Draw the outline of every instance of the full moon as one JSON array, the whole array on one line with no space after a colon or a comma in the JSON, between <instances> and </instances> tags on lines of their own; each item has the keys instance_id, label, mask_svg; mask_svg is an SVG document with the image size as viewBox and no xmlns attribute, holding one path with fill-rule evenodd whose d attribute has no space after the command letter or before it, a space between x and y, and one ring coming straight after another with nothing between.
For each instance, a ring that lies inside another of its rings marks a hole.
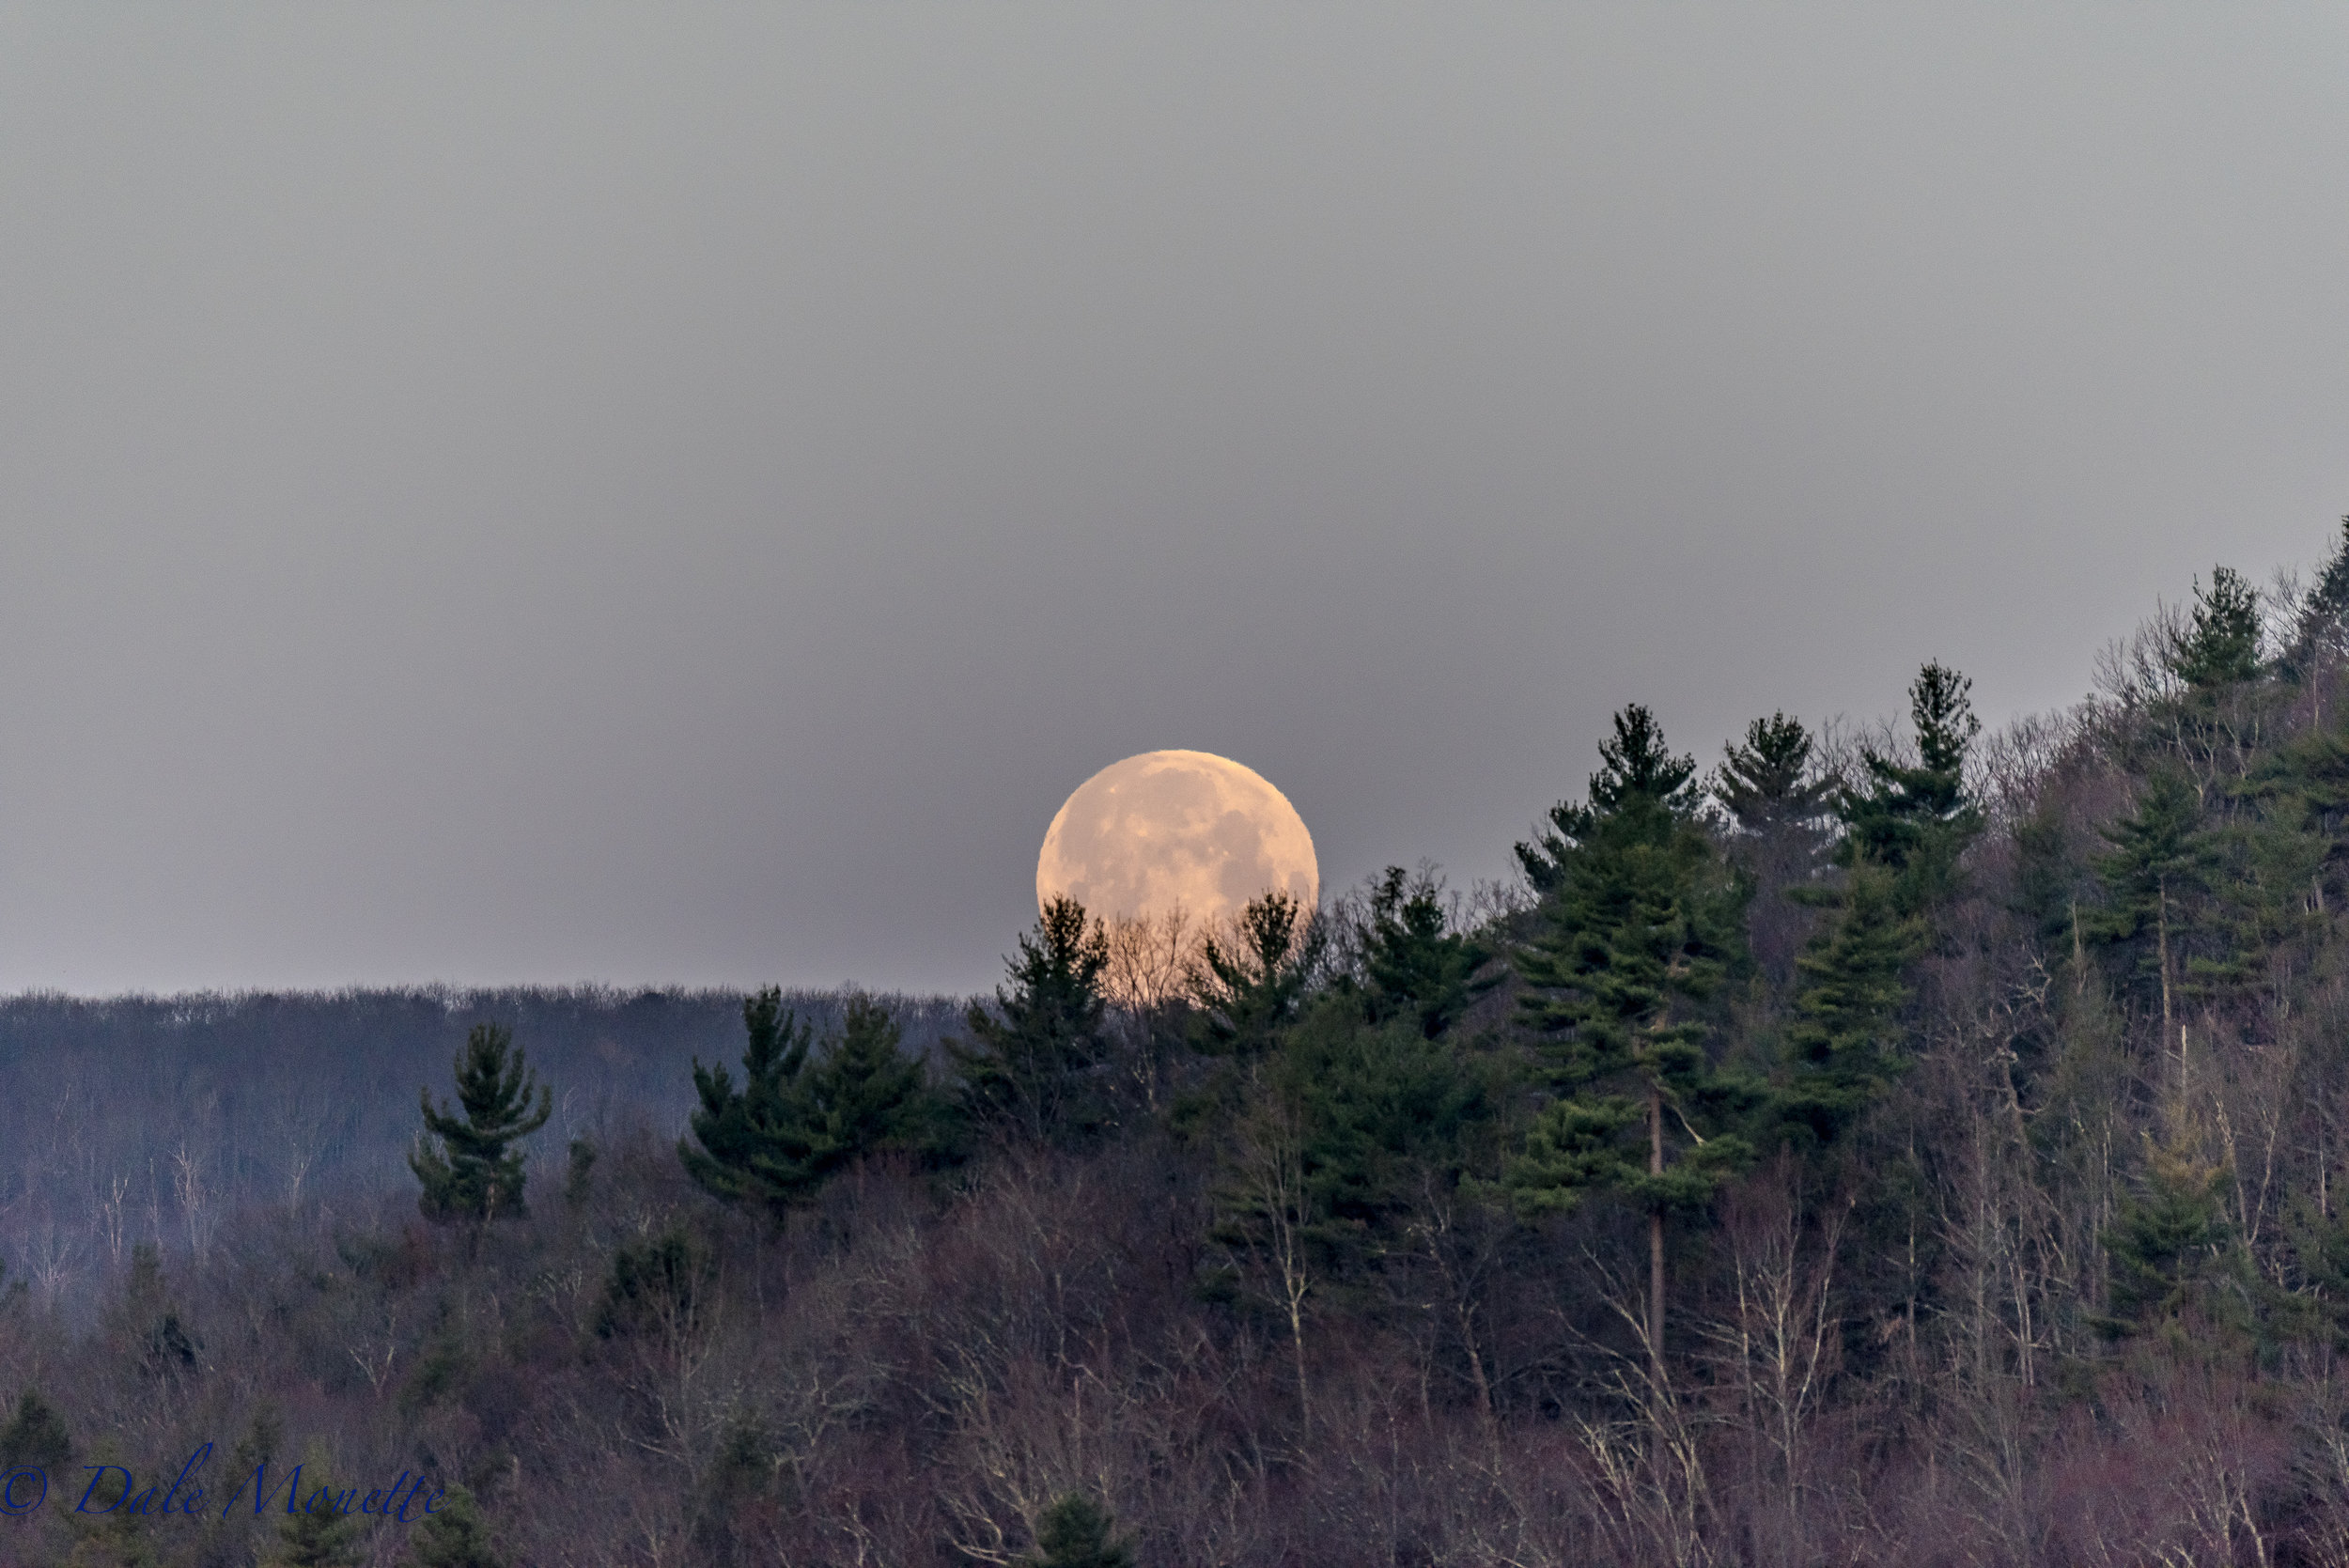
<instances>
[{"instance_id":1,"label":"full moon","mask_svg":"<svg viewBox=\"0 0 2349 1568\"><path fill-rule=\"evenodd\" d=\"M1039 907L1059 896L1071 897L1095 915L1155 920L1178 908L1195 919L1218 924L1268 893L1287 893L1310 909L1317 900L1317 865L1312 839L1301 818L1282 793L1251 768L1211 753L1172 749L1143 753L1113 764L1084 782L1059 809L1045 836L1036 870Z\"/></svg>"}]
</instances>

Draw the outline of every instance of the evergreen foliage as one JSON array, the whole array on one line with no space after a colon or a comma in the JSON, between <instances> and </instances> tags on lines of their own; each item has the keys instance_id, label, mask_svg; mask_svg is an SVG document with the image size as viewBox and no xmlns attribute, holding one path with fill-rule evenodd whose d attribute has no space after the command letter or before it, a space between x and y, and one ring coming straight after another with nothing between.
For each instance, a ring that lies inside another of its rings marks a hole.
<instances>
[{"instance_id":1,"label":"evergreen foliage","mask_svg":"<svg viewBox=\"0 0 2349 1568\"><path fill-rule=\"evenodd\" d=\"M2223 1210L2224 1172L2194 1152L2188 1140L2175 1135L2148 1142L2146 1166L2138 1188L2124 1198L2104 1239L2110 1265L2111 1328L2131 1331L2198 1307L2204 1320L2229 1315L2233 1302L2208 1288L2226 1281L2234 1236Z\"/></svg>"},{"instance_id":2,"label":"evergreen foliage","mask_svg":"<svg viewBox=\"0 0 2349 1568\"><path fill-rule=\"evenodd\" d=\"M506 1568L505 1559L495 1552L489 1527L473 1494L462 1486L451 1486L434 1513L415 1527L410 1550L402 1560L402 1568Z\"/></svg>"},{"instance_id":3,"label":"evergreen foliage","mask_svg":"<svg viewBox=\"0 0 2349 1568\"><path fill-rule=\"evenodd\" d=\"M815 1027L783 1007L781 988L770 986L745 1001L742 1011L748 1040L743 1059L744 1085L737 1091L725 1066L705 1069L696 1058L692 1071L700 1105L690 1116L689 1136L677 1144L681 1162L694 1183L724 1202L760 1205L777 1219L808 1200L820 1184L817 1145L801 1079L814 1041Z\"/></svg>"},{"instance_id":4,"label":"evergreen foliage","mask_svg":"<svg viewBox=\"0 0 2349 1568\"><path fill-rule=\"evenodd\" d=\"M420 1093L426 1130L410 1155L409 1164L422 1185L419 1205L426 1217L438 1220L521 1217L525 1213L523 1156L514 1145L544 1126L552 1115L552 1094L528 1070L524 1051L511 1046L510 1031L488 1022L472 1028L464 1054L454 1063L459 1107L435 1107L428 1088Z\"/></svg>"},{"instance_id":5,"label":"evergreen foliage","mask_svg":"<svg viewBox=\"0 0 2349 1568\"><path fill-rule=\"evenodd\" d=\"M1018 938L1018 955L1005 961L1010 987L997 986L992 1007L974 1002L965 1015L970 1041L950 1041L945 1049L961 1079L962 1109L976 1122L1003 1127L1034 1142L1068 1142L1100 1130L1113 1115L1104 1076L1110 1044L1102 1027L1107 1004L1101 983L1109 962L1106 935L1074 899L1056 898L1042 912L1033 933Z\"/></svg>"},{"instance_id":6,"label":"evergreen foliage","mask_svg":"<svg viewBox=\"0 0 2349 1568\"><path fill-rule=\"evenodd\" d=\"M2258 591L2234 570L2215 566L2207 590L2197 579L2187 626L2170 661L2173 674L2190 689L2205 690L2246 682L2259 675L2261 632Z\"/></svg>"},{"instance_id":7,"label":"evergreen foliage","mask_svg":"<svg viewBox=\"0 0 2349 1568\"><path fill-rule=\"evenodd\" d=\"M2165 1024L2173 1013L2172 995L2184 949L2186 900L2200 880L2208 855L2198 831L2202 808L2194 787L2176 768L2160 768L2145 780L2134 811L2098 830L2110 849L2091 862L2107 893L2103 907L2087 913L2080 924L2088 940L2127 947L2135 974L2151 978L2158 989Z\"/></svg>"},{"instance_id":8,"label":"evergreen foliage","mask_svg":"<svg viewBox=\"0 0 2349 1568\"><path fill-rule=\"evenodd\" d=\"M1759 836L1813 824L1830 812L1833 784L1814 771L1814 742L1805 725L1781 712L1750 722L1742 742L1727 745L1723 761L1708 783L1707 791L1741 832Z\"/></svg>"},{"instance_id":9,"label":"evergreen foliage","mask_svg":"<svg viewBox=\"0 0 2349 1568\"><path fill-rule=\"evenodd\" d=\"M1248 903L1237 918L1236 931L1226 939L1211 934L1205 938L1189 983L1196 1013L1195 1046L1205 1054L1246 1060L1260 1058L1277 1045L1283 1032L1296 1020L1320 973L1328 935L1320 920L1291 895L1274 892Z\"/></svg>"},{"instance_id":10,"label":"evergreen foliage","mask_svg":"<svg viewBox=\"0 0 2349 1568\"><path fill-rule=\"evenodd\" d=\"M1431 876L1410 877L1399 866L1388 866L1372 891L1367 917L1357 936L1361 955L1363 1000L1368 1021L1378 1024L1397 1016L1411 1019L1427 1039L1439 1037L1466 1010L1471 999L1470 978L1483 960L1483 951L1467 934L1451 930L1438 884Z\"/></svg>"},{"instance_id":11,"label":"evergreen foliage","mask_svg":"<svg viewBox=\"0 0 2349 1568\"><path fill-rule=\"evenodd\" d=\"M1085 1493L1068 1493L1049 1508L1037 1525L1037 1554L1024 1560L1023 1568L1133 1568L1136 1560L1130 1544L1113 1537L1114 1517L1105 1506Z\"/></svg>"},{"instance_id":12,"label":"evergreen foliage","mask_svg":"<svg viewBox=\"0 0 2349 1568\"><path fill-rule=\"evenodd\" d=\"M330 1482L321 1457L315 1450L305 1456L301 1483L311 1494L280 1524L273 1550L263 1560L263 1568L355 1568L366 1557L359 1536L362 1520L354 1514L345 1514L337 1505L337 1498L347 1496Z\"/></svg>"},{"instance_id":13,"label":"evergreen foliage","mask_svg":"<svg viewBox=\"0 0 2349 1568\"><path fill-rule=\"evenodd\" d=\"M614 1250L603 1301L595 1325L597 1336L607 1339L650 1327L674 1331L692 1322L704 1294L715 1274L710 1250L685 1230L673 1228L643 1242L622 1245Z\"/></svg>"},{"instance_id":14,"label":"evergreen foliage","mask_svg":"<svg viewBox=\"0 0 2349 1568\"><path fill-rule=\"evenodd\" d=\"M827 1038L811 1057L814 1029L782 1007L780 988L769 987L745 1002L744 1087L738 1091L725 1068L693 1068L700 1103L678 1147L681 1161L695 1183L723 1201L762 1205L775 1219L812 1201L830 1176L866 1156L885 1151L932 1152L940 1145L942 1111L922 1064L902 1053L900 1027L886 1005L860 991L845 999L840 1033Z\"/></svg>"},{"instance_id":15,"label":"evergreen foliage","mask_svg":"<svg viewBox=\"0 0 2349 1568\"><path fill-rule=\"evenodd\" d=\"M1346 999L1332 994L1313 1005L1256 1071L1232 1137L1221 1145L1213 1237L1227 1250L1259 1250L1281 1243L1276 1231L1292 1226L1318 1281L1367 1267L1401 1247L1414 1209L1431 1194L1454 1191L1470 1170L1481 1136L1497 1113L1496 1088L1486 1072L1452 1043L1427 1037L1408 1015L1367 1025ZM1294 1166L1294 1183L1283 1188L1266 1183L1264 1158L1277 1143Z\"/></svg>"},{"instance_id":16,"label":"evergreen foliage","mask_svg":"<svg viewBox=\"0 0 2349 1568\"><path fill-rule=\"evenodd\" d=\"M1913 765L1863 747L1864 784L1839 792L1835 808L1846 830L1844 862L1871 861L1902 874L1896 886L1901 908L1910 913L1954 892L1957 858L1983 825L1981 812L1966 794L1964 772L1968 753L1981 726L1970 706L1970 679L1935 661L1924 666L1909 691L1918 758Z\"/></svg>"},{"instance_id":17,"label":"evergreen foliage","mask_svg":"<svg viewBox=\"0 0 2349 1568\"><path fill-rule=\"evenodd\" d=\"M1795 1017L1785 1032L1789 1081L1778 1098L1783 1124L1822 1147L1834 1141L1907 1063L1901 1049L1900 1015L1910 995L1902 971L1921 945L1917 922L1897 910L1891 873L1864 862L1849 873L1832 921L1797 962L1798 980Z\"/></svg>"},{"instance_id":18,"label":"evergreen foliage","mask_svg":"<svg viewBox=\"0 0 2349 1568\"><path fill-rule=\"evenodd\" d=\"M1535 893L1546 895L1561 882L1576 845L1589 835L1598 818L1632 800L1648 800L1676 818L1693 814L1696 767L1693 755L1672 756L1663 743L1661 730L1649 708L1633 703L1613 715L1613 735L1600 742L1602 767L1587 781L1588 802L1562 801L1549 810L1547 828L1540 829L1534 841L1517 844L1514 854Z\"/></svg>"},{"instance_id":19,"label":"evergreen foliage","mask_svg":"<svg viewBox=\"0 0 2349 1568\"><path fill-rule=\"evenodd\" d=\"M817 1171L825 1175L870 1154L887 1151L925 1153L935 1149L941 1133L940 1111L923 1063L903 1054L901 1028L886 1006L863 992L850 994L844 1006L841 1032L806 1076Z\"/></svg>"},{"instance_id":20,"label":"evergreen foliage","mask_svg":"<svg viewBox=\"0 0 2349 1568\"><path fill-rule=\"evenodd\" d=\"M1571 1209L1595 1188L1620 1192L1651 1218L1651 1354L1661 1356L1663 1218L1696 1209L1751 1156L1725 1112L1742 1087L1713 1068L1704 1047L1712 1025L1701 1008L1742 958L1742 891L1696 818L1691 760L1672 758L1644 708L1619 713L1587 806L1552 814L1558 831L1540 850L1551 872L1533 937L1513 955L1520 980L1519 1015L1556 1096L1535 1119L1504 1177L1528 1209Z\"/></svg>"},{"instance_id":21,"label":"evergreen foliage","mask_svg":"<svg viewBox=\"0 0 2349 1568\"><path fill-rule=\"evenodd\" d=\"M0 1478L21 1467L39 1467L55 1476L61 1474L71 1458L72 1445L63 1419L33 1388L23 1390L12 1417L5 1428L0 1428Z\"/></svg>"}]
</instances>

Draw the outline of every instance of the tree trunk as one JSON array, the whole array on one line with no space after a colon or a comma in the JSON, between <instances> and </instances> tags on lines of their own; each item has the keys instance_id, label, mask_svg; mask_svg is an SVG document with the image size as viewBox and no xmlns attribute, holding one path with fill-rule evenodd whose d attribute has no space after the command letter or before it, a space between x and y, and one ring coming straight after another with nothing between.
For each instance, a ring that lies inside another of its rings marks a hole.
<instances>
[{"instance_id":1,"label":"tree trunk","mask_svg":"<svg viewBox=\"0 0 2349 1568\"><path fill-rule=\"evenodd\" d=\"M1652 1205L1649 1218L1649 1258L1648 1339L1652 1364L1658 1389L1662 1387L1664 1375L1664 1308L1665 1287L1664 1213L1661 1203ZM1665 1169L1660 1083L1649 1082L1648 1114L1650 1140L1649 1172L1659 1177Z\"/></svg>"},{"instance_id":2,"label":"tree trunk","mask_svg":"<svg viewBox=\"0 0 2349 1568\"><path fill-rule=\"evenodd\" d=\"M2160 975L2162 1008L2162 1036L2164 1052L2173 1032L2173 1012L2168 935L2166 877L2158 886L2157 953ZM2185 1069L2183 1038L2180 1034L2182 1045L2179 1086L2182 1112L2185 1089Z\"/></svg>"}]
</instances>

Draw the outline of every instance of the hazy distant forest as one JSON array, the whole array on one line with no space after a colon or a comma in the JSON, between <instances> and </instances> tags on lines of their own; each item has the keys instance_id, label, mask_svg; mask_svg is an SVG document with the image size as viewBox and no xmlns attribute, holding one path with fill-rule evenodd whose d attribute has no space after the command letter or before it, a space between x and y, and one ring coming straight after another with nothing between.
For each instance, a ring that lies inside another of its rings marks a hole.
<instances>
[{"instance_id":1,"label":"hazy distant forest","mask_svg":"<svg viewBox=\"0 0 2349 1568\"><path fill-rule=\"evenodd\" d=\"M101 1564L1047 1564L1053 1568L1475 1564L2349 1564L2349 526L2311 577L2257 586L2222 566L2108 653L2078 707L1985 735L1955 668L1885 673L1901 721L1863 727L1769 714L1715 758L1675 753L1656 713L1626 706L1587 778L1517 848L1518 880L1462 896L1432 868L1392 870L1314 912L1268 900L1223 931L1097 922L1064 904L1017 935L993 997L417 992L0 1002L0 1470L44 1469L47 1504L0 1520L0 1560ZM202 1515L73 1510L97 1465L164 1483L208 1441ZM448 1499L427 1523L347 1505L406 1470ZM314 1509L253 1512L249 1478L299 1465Z\"/></svg>"}]
</instances>

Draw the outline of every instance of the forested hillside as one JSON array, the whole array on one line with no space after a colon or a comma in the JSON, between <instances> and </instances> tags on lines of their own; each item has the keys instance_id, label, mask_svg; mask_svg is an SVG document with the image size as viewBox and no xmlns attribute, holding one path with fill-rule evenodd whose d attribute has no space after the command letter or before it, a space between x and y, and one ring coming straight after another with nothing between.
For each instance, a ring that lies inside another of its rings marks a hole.
<instances>
[{"instance_id":1,"label":"forested hillside","mask_svg":"<svg viewBox=\"0 0 2349 1568\"><path fill-rule=\"evenodd\" d=\"M1859 732L1772 713L1714 760L1674 753L1661 715L1626 706L1587 777L1517 848L1520 883L1472 902L1397 868L1316 913L1269 899L1189 954L1060 904L1015 941L1003 987L962 1016L893 998L261 1001L206 1004L297 1021L307 1008L435 1009L428 1061L374 1051L324 1143L364 1128L363 1184L291 1177L309 1079L271 1050L123 1091L145 1108L214 1094L247 1201L196 1220L103 1228L122 1149L159 1193L174 1155L138 1124L101 1135L117 1074L101 1009L177 1006L23 1000L6 1009L12 1228L28 1206L87 1235L88 1304L34 1276L0 1307L0 1464L49 1474L48 1502L0 1522L8 1561L710 1564L2349 1564L2349 1222L2340 1190L2349 1043L2349 526L2311 581L2258 589L2223 567L2112 650L2077 709L1984 735L1954 667L1887 675L1902 721ZM434 1521L250 1512L250 1477L294 1465L359 1498L406 1470L445 1496ZM207 1441L201 1516L73 1512L95 1465L167 1483ZM70 1063L82 1100L42 1098L52 1058Z\"/></svg>"}]
</instances>

